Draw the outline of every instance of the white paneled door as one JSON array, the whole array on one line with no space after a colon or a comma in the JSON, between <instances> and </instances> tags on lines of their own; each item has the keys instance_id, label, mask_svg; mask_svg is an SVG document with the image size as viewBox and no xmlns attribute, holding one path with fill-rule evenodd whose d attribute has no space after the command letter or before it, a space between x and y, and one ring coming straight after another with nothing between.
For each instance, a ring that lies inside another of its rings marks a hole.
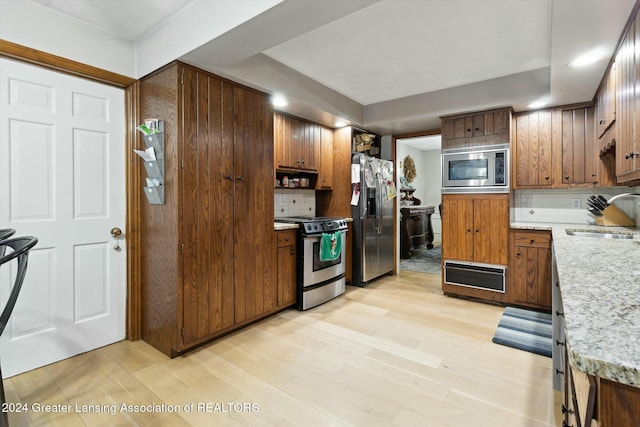
<instances>
[{"instance_id":1,"label":"white paneled door","mask_svg":"<svg viewBox=\"0 0 640 427\"><path fill-rule=\"evenodd\" d=\"M0 357L3 375L7 377L121 340L125 334L126 248L124 241L125 219L125 119L123 90L18 62L0 58L0 228L15 228L17 235L35 235L40 243L31 251L26 278L11 319L0 340ZM0 301L3 307L15 272L3 267L0 271ZM117 249L110 230L119 227L123 232Z\"/></svg>"}]
</instances>

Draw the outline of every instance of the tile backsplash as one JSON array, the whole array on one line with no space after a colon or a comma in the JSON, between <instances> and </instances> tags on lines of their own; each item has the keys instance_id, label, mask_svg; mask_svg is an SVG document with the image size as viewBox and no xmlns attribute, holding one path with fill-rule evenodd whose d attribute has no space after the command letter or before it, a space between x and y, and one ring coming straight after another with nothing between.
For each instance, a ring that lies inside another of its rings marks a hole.
<instances>
[{"instance_id":1,"label":"tile backsplash","mask_svg":"<svg viewBox=\"0 0 640 427\"><path fill-rule=\"evenodd\" d=\"M640 188L620 187L608 187L595 189L568 189L546 190L516 190L514 196L514 205L512 211L512 219L518 222L582 223L590 223L595 222L594 218L587 210L587 199L592 195L602 195L608 199L618 194L627 193L637 193ZM631 218L635 219L637 207L640 198L623 198L615 201L615 205Z\"/></svg>"},{"instance_id":2,"label":"tile backsplash","mask_svg":"<svg viewBox=\"0 0 640 427\"><path fill-rule=\"evenodd\" d=\"M277 219L278 217L299 216L315 216L316 212L316 201L315 190L287 189L280 189L276 188L274 196L274 215Z\"/></svg>"}]
</instances>

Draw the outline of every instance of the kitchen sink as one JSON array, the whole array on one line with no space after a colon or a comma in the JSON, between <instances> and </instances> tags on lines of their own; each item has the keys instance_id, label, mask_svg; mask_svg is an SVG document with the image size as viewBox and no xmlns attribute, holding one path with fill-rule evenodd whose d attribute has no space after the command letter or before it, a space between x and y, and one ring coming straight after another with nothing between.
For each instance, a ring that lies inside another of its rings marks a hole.
<instances>
[{"instance_id":1,"label":"kitchen sink","mask_svg":"<svg viewBox=\"0 0 640 427\"><path fill-rule=\"evenodd\" d=\"M593 230L589 231L579 230L565 229L567 235L573 236L588 237L604 238L617 239L633 239L634 237L633 232L614 232Z\"/></svg>"}]
</instances>

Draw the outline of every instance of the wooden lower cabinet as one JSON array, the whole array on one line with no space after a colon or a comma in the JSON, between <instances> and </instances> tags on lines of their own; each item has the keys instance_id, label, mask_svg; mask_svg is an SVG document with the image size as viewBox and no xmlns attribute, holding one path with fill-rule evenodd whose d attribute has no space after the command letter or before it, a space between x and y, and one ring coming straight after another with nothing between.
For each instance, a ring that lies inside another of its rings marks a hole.
<instances>
[{"instance_id":1,"label":"wooden lower cabinet","mask_svg":"<svg viewBox=\"0 0 640 427\"><path fill-rule=\"evenodd\" d=\"M506 265L508 258L509 207L507 194L443 194L442 199L442 241L443 259L502 265Z\"/></svg>"},{"instance_id":2,"label":"wooden lower cabinet","mask_svg":"<svg viewBox=\"0 0 640 427\"><path fill-rule=\"evenodd\" d=\"M564 417L563 426L572 427L638 427L640 423L640 388L627 385L586 374L571 367L568 360L568 355L565 350L565 370L564 399L562 410Z\"/></svg>"},{"instance_id":3,"label":"wooden lower cabinet","mask_svg":"<svg viewBox=\"0 0 640 427\"><path fill-rule=\"evenodd\" d=\"M277 284L277 304L279 308L287 307L295 304L296 300L296 230L285 230L276 232L277 236Z\"/></svg>"},{"instance_id":4,"label":"wooden lower cabinet","mask_svg":"<svg viewBox=\"0 0 640 427\"><path fill-rule=\"evenodd\" d=\"M509 194L442 194L442 256L443 260L467 262L504 266L508 265L509 233ZM501 292L468 286L462 286L446 283L443 275L442 290L447 295L455 295L499 302L503 302L506 294Z\"/></svg>"},{"instance_id":5,"label":"wooden lower cabinet","mask_svg":"<svg viewBox=\"0 0 640 427\"><path fill-rule=\"evenodd\" d=\"M597 418L599 423L599 427L638 427L640 424L640 388L627 385L599 378L597 381L597 389L598 413Z\"/></svg>"},{"instance_id":6,"label":"wooden lower cabinet","mask_svg":"<svg viewBox=\"0 0 640 427\"><path fill-rule=\"evenodd\" d=\"M551 278L551 233L546 231L528 231L512 230L510 234L511 241L509 282L507 288L507 301L516 304L551 311L551 306L552 283Z\"/></svg>"}]
</instances>

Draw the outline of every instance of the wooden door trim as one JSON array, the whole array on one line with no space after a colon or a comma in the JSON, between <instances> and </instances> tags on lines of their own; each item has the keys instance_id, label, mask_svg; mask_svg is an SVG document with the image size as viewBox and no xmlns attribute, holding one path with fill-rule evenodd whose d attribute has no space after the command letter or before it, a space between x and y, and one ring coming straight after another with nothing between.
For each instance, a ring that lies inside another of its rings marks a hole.
<instances>
[{"instance_id":1,"label":"wooden door trim","mask_svg":"<svg viewBox=\"0 0 640 427\"><path fill-rule=\"evenodd\" d=\"M139 112L139 80L62 57L5 40L0 39L0 57L9 58L66 74L125 89L125 113L126 127L125 132L126 204L126 230L125 235L127 247L127 279L126 336L130 341L140 339L141 324L140 297L140 238L139 231L141 222L139 205L141 198L141 163L132 158L133 148L138 147L138 136L135 128L140 121Z\"/></svg>"},{"instance_id":2,"label":"wooden door trim","mask_svg":"<svg viewBox=\"0 0 640 427\"><path fill-rule=\"evenodd\" d=\"M136 79L112 72L55 55L5 40L0 39L0 56L14 59L29 63L60 72L95 81L112 86L123 88L129 87L136 82Z\"/></svg>"}]
</instances>

